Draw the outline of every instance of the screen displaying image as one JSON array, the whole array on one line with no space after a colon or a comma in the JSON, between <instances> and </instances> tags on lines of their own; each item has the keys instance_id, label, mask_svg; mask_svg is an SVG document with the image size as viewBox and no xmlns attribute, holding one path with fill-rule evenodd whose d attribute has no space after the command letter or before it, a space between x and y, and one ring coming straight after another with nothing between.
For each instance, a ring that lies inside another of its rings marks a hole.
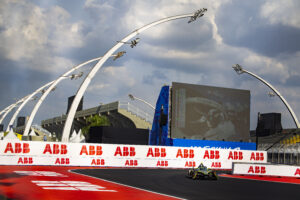
<instances>
[{"instance_id":1,"label":"screen displaying image","mask_svg":"<svg viewBox=\"0 0 300 200\"><path fill-rule=\"evenodd\" d=\"M172 85L172 97L171 101L172 105L171 114L171 138L177 138L214 140L237 141L248 141L250 137L249 131L250 125L250 90L245 90L233 89L189 84L173 82Z\"/></svg>"}]
</instances>

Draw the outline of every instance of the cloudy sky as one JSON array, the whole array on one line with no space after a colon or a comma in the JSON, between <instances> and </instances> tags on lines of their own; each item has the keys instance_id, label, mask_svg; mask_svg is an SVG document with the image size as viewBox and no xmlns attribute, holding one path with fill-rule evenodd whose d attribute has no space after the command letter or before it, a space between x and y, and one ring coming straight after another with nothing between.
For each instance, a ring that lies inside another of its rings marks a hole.
<instances>
[{"instance_id":1,"label":"cloudy sky","mask_svg":"<svg viewBox=\"0 0 300 200\"><path fill-rule=\"evenodd\" d=\"M165 84L170 85L173 81L188 83L251 90L251 129L256 129L257 112L282 112L282 123L284 128L295 127L291 117L278 97L268 97L269 89L259 81L246 74L238 76L232 69L232 65L238 63L248 70L260 76L277 88L290 104L300 118L300 68L298 64L300 60L300 2L296 0L245 1L235 0L160 0L66 0L62 1L54 0L2 0L0 4L0 92L0 110L14 102L16 98L21 98L62 74L72 67L85 61L101 56L121 39L134 30L150 22L169 16L191 13L200 8L208 8L207 13L197 21L187 24L188 18L162 24L148 30L139 35L141 39L137 47L123 46L120 50L127 51L126 55L115 61L109 60L97 73L84 96L84 108L94 107L102 103L107 103L119 100L129 101L127 94L131 93L155 105L161 87ZM60 115L66 112L67 98L76 93L81 80L64 80L46 100L37 114L34 122L39 123L44 119ZM19 114L23 116L29 115L35 102L30 102ZM81 68L85 76L94 64ZM5 124L12 114L5 119Z\"/></svg>"}]
</instances>

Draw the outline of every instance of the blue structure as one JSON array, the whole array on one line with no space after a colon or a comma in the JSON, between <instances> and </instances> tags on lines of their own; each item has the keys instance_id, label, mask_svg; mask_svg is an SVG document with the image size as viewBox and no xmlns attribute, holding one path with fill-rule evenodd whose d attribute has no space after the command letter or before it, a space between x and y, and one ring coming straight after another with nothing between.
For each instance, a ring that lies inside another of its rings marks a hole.
<instances>
[{"instance_id":1,"label":"blue structure","mask_svg":"<svg viewBox=\"0 0 300 200\"><path fill-rule=\"evenodd\" d=\"M170 140L168 140L168 130L169 122L168 124L169 102L169 86L163 86L162 88L156 104L155 112L153 121L152 125L152 129L150 133L149 142L150 145L160 145L169 146L170 144ZM161 125L161 121L163 117L162 114L163 114L167 117L165 125Z\"/></svg>"},{"instance_id":2,"label":"blue structure","mask_svg":"<svg viewBox=\"0 0 300 200\"><path fill-rule=\"evenodd\" d=\"M246 150L256 150L256 143L245 142L241 142L223 141L203 140L182 139L171 139L173 144L173 145L170 146L187 147L193 147L212 148L227 149Z\"/></svg>"}]
</instances>

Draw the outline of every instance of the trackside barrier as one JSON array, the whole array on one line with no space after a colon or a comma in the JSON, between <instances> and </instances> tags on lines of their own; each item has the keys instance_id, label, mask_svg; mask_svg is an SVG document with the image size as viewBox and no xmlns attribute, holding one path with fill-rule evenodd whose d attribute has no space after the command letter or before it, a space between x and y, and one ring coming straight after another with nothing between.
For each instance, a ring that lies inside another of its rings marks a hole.
<instances>
[{"instance_id":1,"label":"trackside barrier","mask_svg":"<svg viewBox=\"0 0 300 200\"><path fill-rule=\"evenodd\" d=\"M281 165L261 164L257 164L251 163L253 164L247 163L235 163L234 162L232 174L243 175L254 175L273 176L293 177L300 177L300 167L298 166Z\"/></svg>"},{"instance_id":2,"label":"trackside barrier","mask_svg":"<svg viewBox=\"0 0 300 200\"><path fill-rule=\"evenodd\" d=\"M5 140L0 142L0 165L49 165L72 166L90 166L113 167L133 167L186 168L197 167L201 162L208 167L215 169L232 169L232 162L259 163L267 163L267 151L261 151L236 150L224 149L209 149L196 147L192 148L186 147L157 146L135 145L102 144L82 143L57 143L53 142L23 141L18 142L14 141Z\"/></svg>"}]
</instances>

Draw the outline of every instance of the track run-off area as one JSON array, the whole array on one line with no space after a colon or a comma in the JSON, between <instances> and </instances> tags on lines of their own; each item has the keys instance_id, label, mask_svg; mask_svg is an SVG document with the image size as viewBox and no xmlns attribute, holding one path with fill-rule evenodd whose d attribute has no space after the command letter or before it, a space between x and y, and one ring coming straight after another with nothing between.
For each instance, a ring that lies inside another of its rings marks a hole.
<instances>
[{"instance_id":1,"label":"track run-off area","mask_svg":"<svg viewBox=\"0 0 300 200\"><path fill-rule=\"evenodd\" d=\"M219 180L194 180L186 178L187 169L156 169L134 168L106 168L84 167L38 166L0 166L0 199L30 200L35 199L61 199L65 200L88 199L129 199L133 200L138 199L206 199L270 199L274 200L279 199L300 199L300 179L294 178L263 177L255 176L236 176L224 174L219 176Z\"/></svg>"}]
</instances>

